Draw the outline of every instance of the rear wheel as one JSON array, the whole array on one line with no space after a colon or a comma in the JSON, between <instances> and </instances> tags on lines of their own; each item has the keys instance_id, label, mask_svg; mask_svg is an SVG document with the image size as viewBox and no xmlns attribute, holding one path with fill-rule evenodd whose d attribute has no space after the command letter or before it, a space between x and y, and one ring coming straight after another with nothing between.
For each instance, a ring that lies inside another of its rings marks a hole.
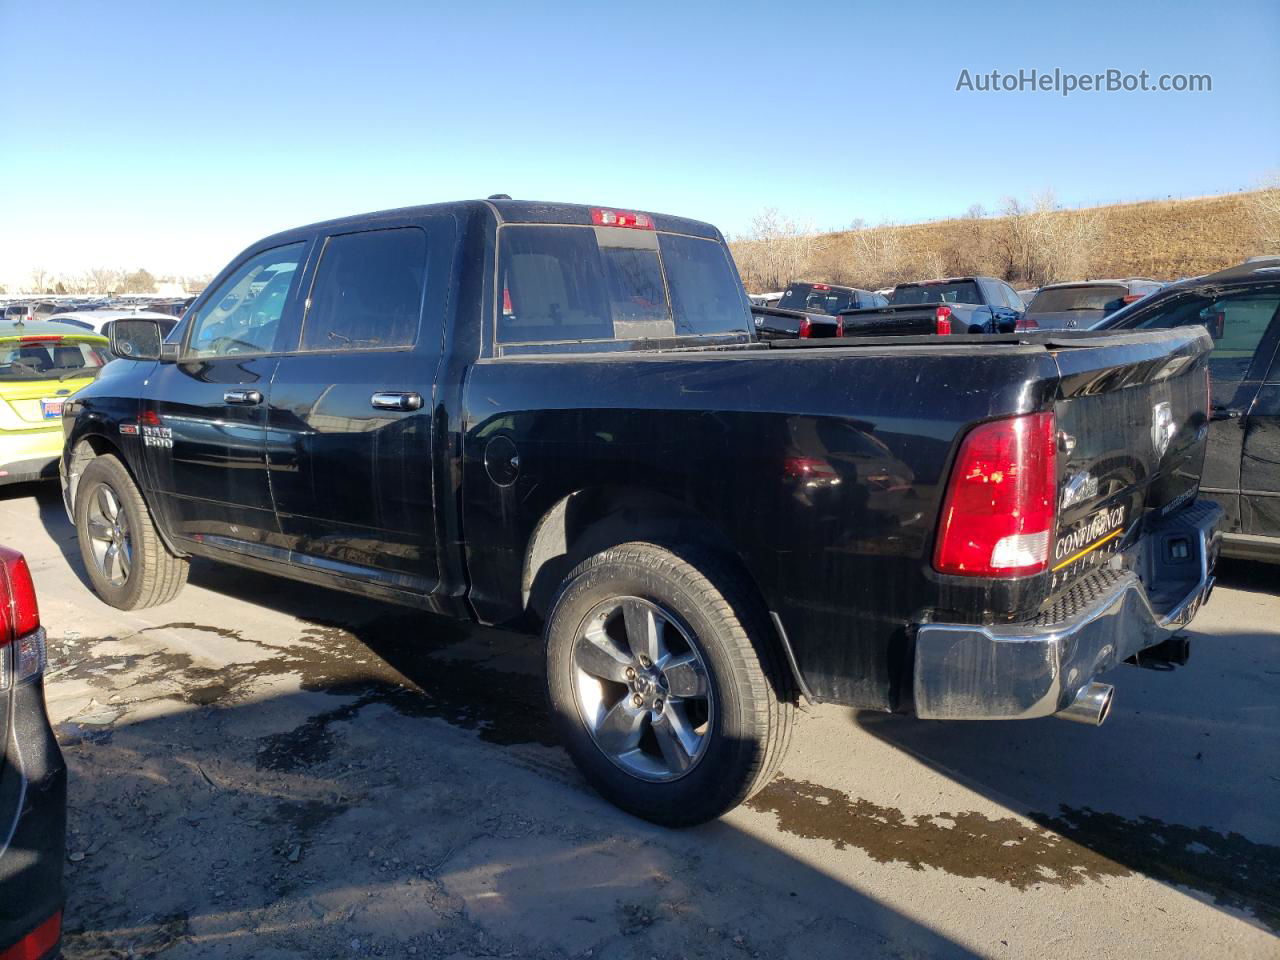
<instances>
[{"instance_id":1,"label":"rear wheel","mask_svg":"<svg viewBox=\"0 0 1280 960\"><path fill-rule=\"evenodd\" d=\"M554 603L546 628L549 694L555 722L568 751L591 784L613 803L645 819L672 826L690 825L715 818L745 800L773 776L785 752L794 710L786 672L780 669L773 638L762 612L732 570L710 554L631 542L605 551L580 564L567 578Z\"/></svg>"},{"instance_id":2,"label":"rear wheel","mask_svg":"<svg viewBox=\"0 0 1280 960\"><path fill-rule=\"evenodd\" d=\"M172 600L187 580L188 562L170 553L157 534L144 500L125 467L114 455L103 455L90 462L85 468L77 485L75 508L76 528L82 558L95 591L106 603L121 609L136 609L158 605Z\"/></svg>"}]
</instances>

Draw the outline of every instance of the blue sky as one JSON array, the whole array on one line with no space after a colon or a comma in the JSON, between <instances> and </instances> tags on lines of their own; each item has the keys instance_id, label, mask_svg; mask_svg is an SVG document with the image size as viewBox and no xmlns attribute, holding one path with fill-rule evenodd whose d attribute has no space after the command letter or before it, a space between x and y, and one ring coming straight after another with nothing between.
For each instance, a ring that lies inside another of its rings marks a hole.
<instances>
[{"instance_id":1,"label":"blue sky","mask_svg":"<svg viewBox=\"0 0 1280 960\"><path fill-rule=\"evenodd\" d=\"M606 203L693 216L737 234L766 205L819 227L943 217L1051 187L1067 205L1225 192L1251 187L1280 164L1280 3L1268 2L1033 5L965 3L646 2L433 4L380 2L46 3L0 0L0 31L8 61L0 98L0 279L25 276L33 265L72 273L91 265L146 266L155 272L212 272L247 243L268 232L334 215L504 191L518 197ZM959 73L1056 68L1081 74L1107 70L1212 74L1212 93L968 93L955 91Z\"/></svg>"}]
</instances>

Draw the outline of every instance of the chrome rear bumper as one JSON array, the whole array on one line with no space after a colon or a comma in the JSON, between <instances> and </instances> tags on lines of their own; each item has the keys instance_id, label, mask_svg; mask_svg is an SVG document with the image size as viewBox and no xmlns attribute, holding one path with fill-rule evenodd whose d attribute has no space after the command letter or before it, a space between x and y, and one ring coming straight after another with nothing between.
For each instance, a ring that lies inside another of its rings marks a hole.
<instances>
[{"instance_id":1,"label":"chrome rear bumper","mask_svg":"<svg viewBox=\"0 0 1280 960\"><path fill-rule=\"evenodd\" d=\"M920 624L916 630L913 689L916 716L932 719L1018 719L1053 715L1072 705L1079 691L1098 674L1159 643L1189 623L1212 592L1214 581L1212 573L1220 545L1221 508L1205 501L1160 522L1149 536L1153 550L1171 538L1186 537L1194 551L1188 562L1198 567L1198 577L1185 595L1162 611L1153 607L1148 589L1134 570L1100 570L1073 588L1066 598L1036 620L1027 623L983 626L939 623Z\"/></svg>"}]
</instances>

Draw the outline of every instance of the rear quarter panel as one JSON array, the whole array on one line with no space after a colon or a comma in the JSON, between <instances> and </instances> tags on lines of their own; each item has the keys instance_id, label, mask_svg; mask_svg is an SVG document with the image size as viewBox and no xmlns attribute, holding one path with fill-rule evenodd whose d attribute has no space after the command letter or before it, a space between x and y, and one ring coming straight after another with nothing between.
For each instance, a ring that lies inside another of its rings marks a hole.
<instances>
[{"instance_id":1,"label":"rear quarter panel","mask_svg":"<svg viewBox=\"0 0 1280 960\"><path fill-rule=\"evenodd\" d=\"M976 420L1040 408L1051 401L1057 370L1045 352L1009 346L996 355L980 347L810 350L519 358L480 361L469 373L463 404L463 523L473 605L483 620L502 623L522 613L521 580L528 543L539 520L561 499L576 491L606 488L654 491L698 514L730 544L790 636L799 669L815 696L859 706L892 710L898 701L897 679L909 655L906 626L938 595L929 563L943 482L959 432ZM519 476L508 486L497 485L483 463L491 444L509 442L520 458Z\"/></svg>"}]
</instances>

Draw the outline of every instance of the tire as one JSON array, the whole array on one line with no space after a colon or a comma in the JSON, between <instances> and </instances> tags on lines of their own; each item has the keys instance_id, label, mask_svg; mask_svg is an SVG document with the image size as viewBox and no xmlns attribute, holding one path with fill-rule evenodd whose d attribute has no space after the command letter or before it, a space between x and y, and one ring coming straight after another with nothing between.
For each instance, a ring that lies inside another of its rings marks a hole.
<instances>
[{"instance_id":1,"label":"tire","mask_svg":"<svg viewBox=\"0 0 1280 960\"><path fill-rule=\"evenodd\" d=\"M545 629L550 707L561 740L589 784L615 805L641 818L667 826L688 826L714 819L746 800L773 777L786 753L796 701L763 607L731 567L713 554L694 548L634 542L612 547L584 561L567 576L554 601ZM644 664L644 649L658 651L661 663Z\"/></svg>"},{"instance_id":2,"label":"tire","mask_svg":"<svg viewBox=\"0 0 1280 960\"><path fill-rule=\"evenodd\" d=\"M187 580L188 562L170 552L157 534L148 508L132 478L120 460L112 455L102 455L91 461L84 470L78 483L74 513L81 556L94 591L107 603L124 611L161 605L174 599Z\"/></svg>"}]
</instances>

